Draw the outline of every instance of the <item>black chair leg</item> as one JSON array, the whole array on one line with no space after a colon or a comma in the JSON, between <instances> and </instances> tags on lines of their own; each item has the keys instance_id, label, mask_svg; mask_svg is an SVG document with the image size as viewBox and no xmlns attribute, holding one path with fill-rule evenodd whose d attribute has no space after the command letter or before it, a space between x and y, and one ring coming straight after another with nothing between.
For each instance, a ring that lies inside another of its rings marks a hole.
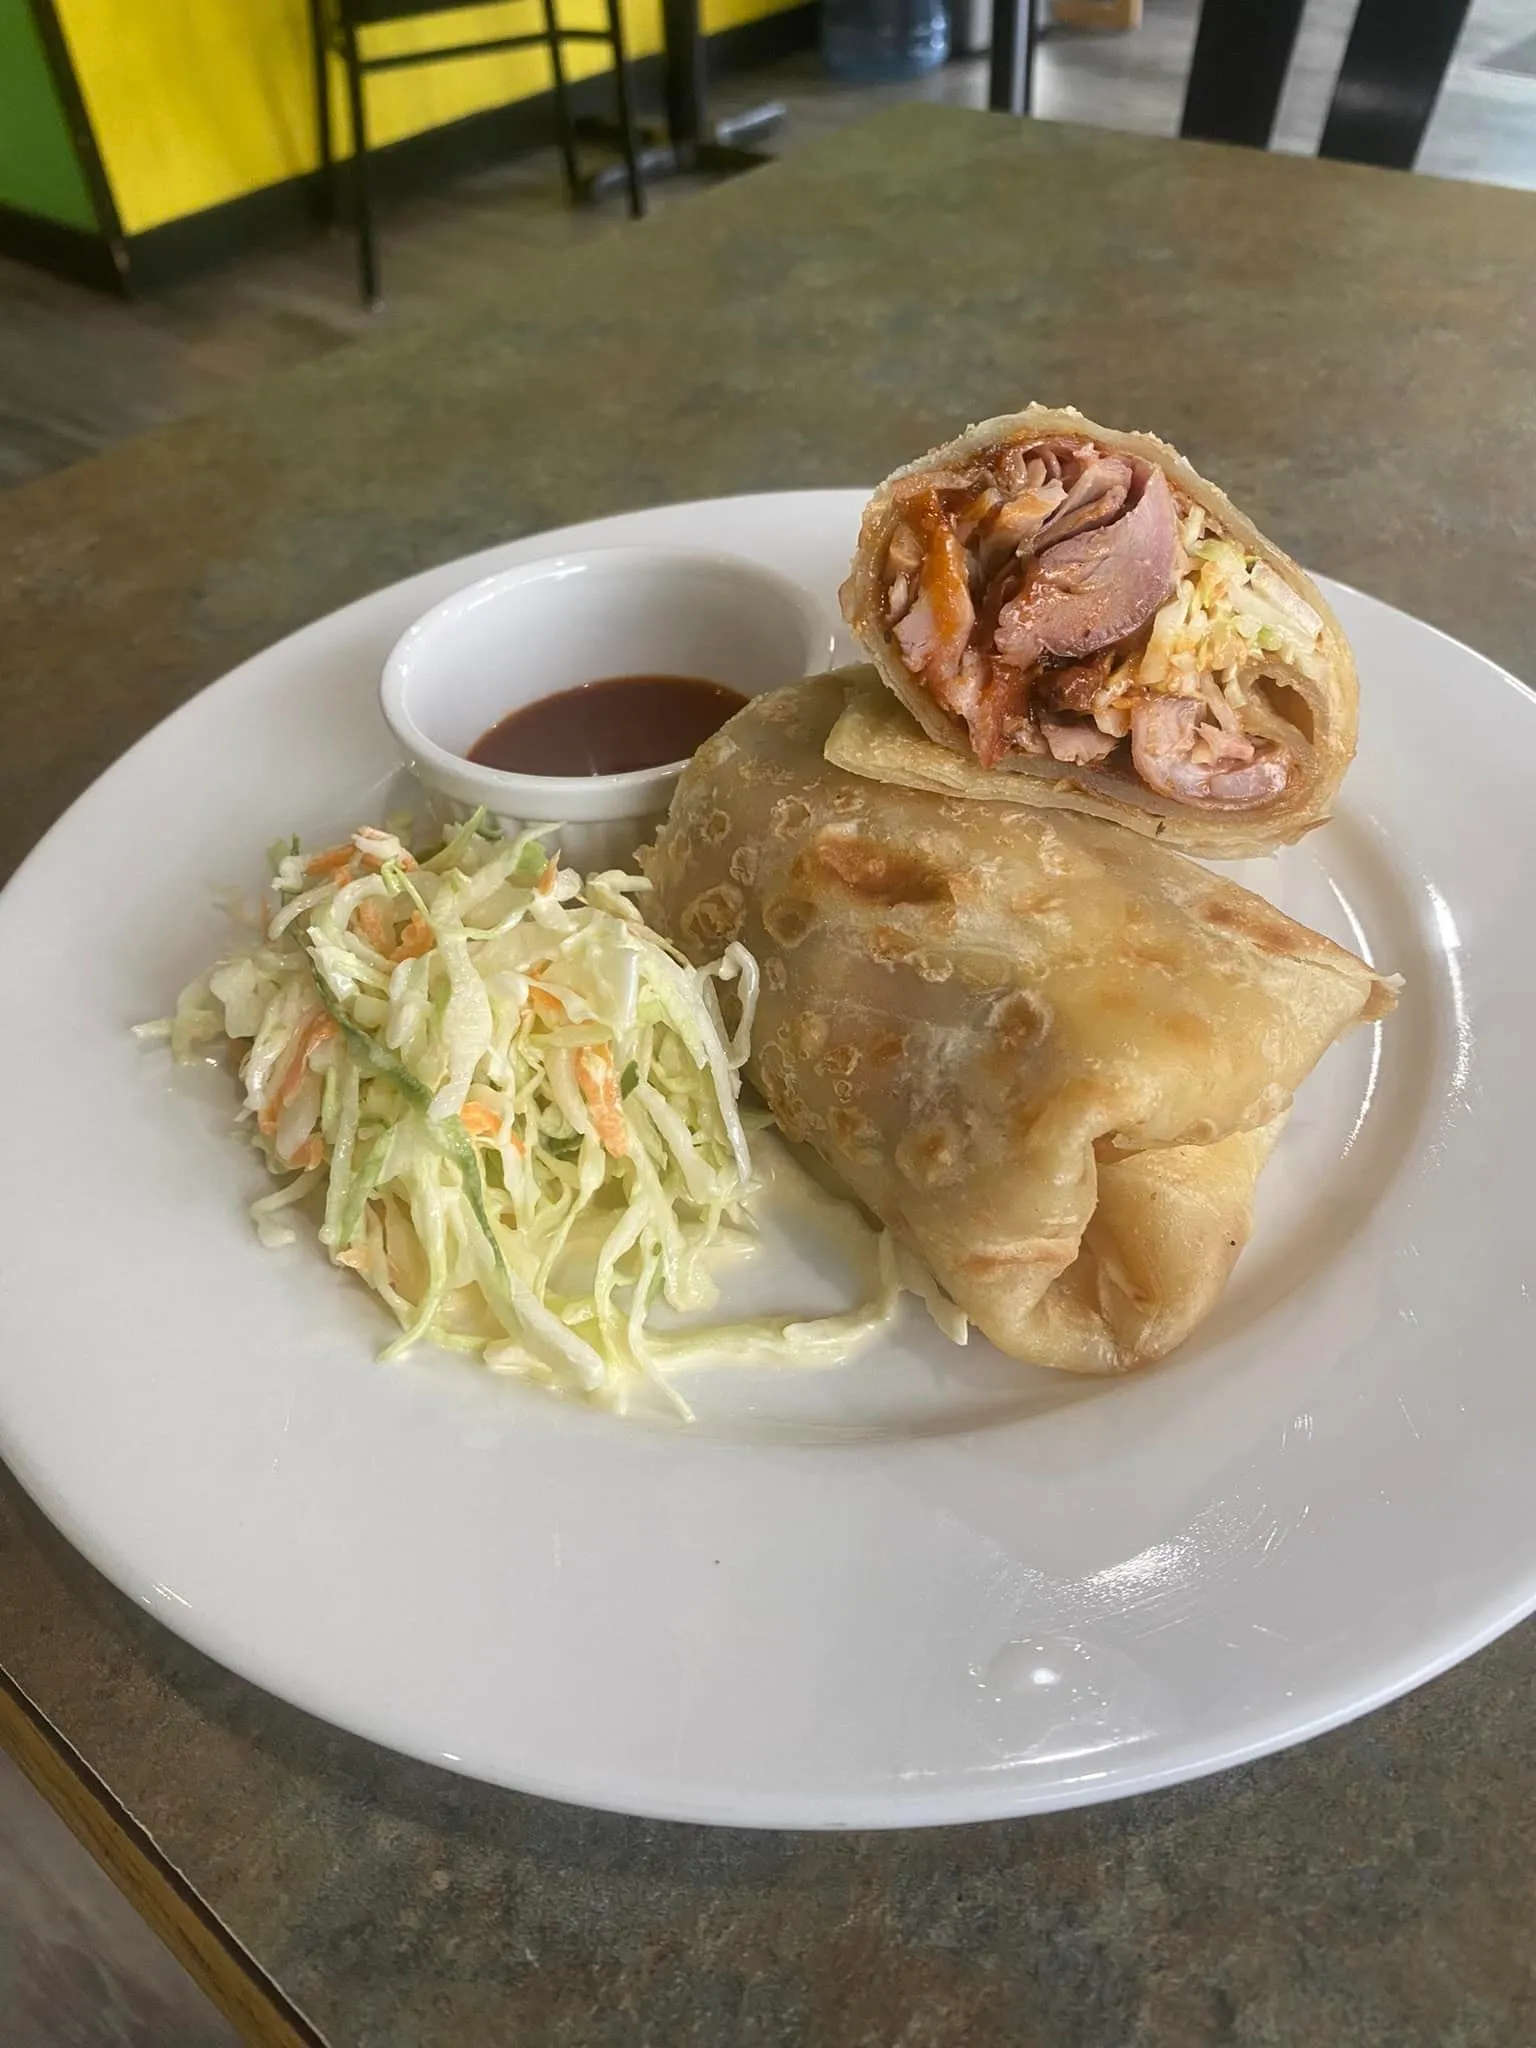
<instances>
[{"instance_id":1,"label":"black chair leg","mask_svg":"<svg viewBox=\"0 0 1536 2048\"><path fill-rule=\"evenodd\" d=\"M349 21L343 26L343 53L346 66L353 141L352 182L358 247L360 292L366 306L377 306L380 297L372 203L363 80L355 29Z\"/></svg>"},{"instance_id":2,"label":"black chair leg","mask_svg":"<svg viewBox=\"0 0 1536 2048\"><path fill-rule=\"evenodd\" d=\"M580 178L574 120L565 73L555 0L542 0L551 60L558 140L568 197L574 205L580 197Z\"/></svg>"},{"instance_id":3,"label":"black chair leg","mask_svg":"<svg viewBox=\"0 0 1536 2048\"><path fill-rule=\"evenodd\" d=\"M990 110L1026 116L1032 112L1034 63L1038 34L1035 0L993 0L988 102Z\"/></svg>"},{"instance_id":4,"label":"black chair leg","mask_svg":"<svg viewBox=\"0 0 1536 2048\"><path fill-rule=\"evenodd\" d=\"M640 169L629 67L625 45L619 0L607 0L607 11L613 54L617 107L625 165L631 218L638 219L645 214L645 191Z\"/></svg>"},{"instance_id":5,"label":"black chair leg","mask_svg":"<svg viewBox=\"0 0 1536 2048\"><path fill-rule=\"evenodd\" d=\"M1305 0L1204 0L1188 77L1180 131L1183 137L1234 143L1263 149L1268 147L1302 21Z\"/></svg>"},{"instance_id":6,"label":"black chair leg","mask_svg":"<svg viewBox=\"0 0 1536 2048\"><path fill-rule=\"evenodd\" d=\"M326 0L310 0L309 10L313 58L318 155L320 176L318 210L325 225L332 226L336 220L335 161L329 85L329 25Z\"/></svg>"},{"instance_id":7,"label":"black chair leg","mask_svg":"<svg viewBox=\"0 0 1536 2048\"><path fill-rule=\"evenodd\" d=\"M1319 156L1407 170L1414 166L1468 12L1468 0L1420 0L1416 6L1381 5L1381 0L1360 0L1319 147Z\"/></svg>"}]
</instances>

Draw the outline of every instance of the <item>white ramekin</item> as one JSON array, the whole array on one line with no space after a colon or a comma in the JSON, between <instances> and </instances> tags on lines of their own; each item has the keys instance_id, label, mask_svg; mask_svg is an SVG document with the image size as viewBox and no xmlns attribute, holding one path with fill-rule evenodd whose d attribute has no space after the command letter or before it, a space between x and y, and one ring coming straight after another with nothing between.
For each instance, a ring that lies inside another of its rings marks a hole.
<instances>
[{"instance_id":1,"label":"white ramekin","mask_svg":"<svg viewBox=\"0 0 1536 2048\"><path fill-rule=\"evenodd\" d=\"M547 558L489 576L434 607L406 631L387 659L381 685L381 709L411 768L450 818L482 805L511 833L532 824L558 824L561 858L585 871L625 864L666 813L683 762L614 775L551 777L497 769L470 762L465 753L486 730L525 703L605 677L655 673L704 677L750 697L829 666L834 642L832 614L797 584L741 558L699 550L618 547Z\"/></svg>"}]
</instances>

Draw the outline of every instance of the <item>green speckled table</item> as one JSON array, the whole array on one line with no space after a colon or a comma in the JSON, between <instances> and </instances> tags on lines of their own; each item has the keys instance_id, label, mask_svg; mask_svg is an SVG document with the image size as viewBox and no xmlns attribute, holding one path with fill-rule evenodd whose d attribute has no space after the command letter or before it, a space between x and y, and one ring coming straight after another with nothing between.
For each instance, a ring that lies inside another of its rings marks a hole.
<instances>
[{"instance_id":1,"label":"green speckled table","mask_svg":"<svg viewBox=\"0 0 1536 2048\"><path fill-rule=\"evenodd\" d=\"M1529 674L1536 592L1536 197L1357 168L912 107L490 289L438 322L369 342L0 502L0 865L8 868L101 767L186 696L270 640L385 581L502 538L667 498L870 480L962 423L1040 396L1171 436L1303 560L1411 609ZM210 1665L97 1579L8 1482L0 1492L0 1657L101 1783L72 1767L79 1805L107 1788L171 1923L214 1917L336 2048L786 2044L839 2048L1011 2043L1023 2048L1475 2047L1536 2041L1536 1631L1527 1626L1419 1694L1294 1753L1139 1802L1042 1820L882 1837L718 1833L568 1810L461 1781L326 1728ZM254 2038L301 2039L295 2018L243 2005ZM183 1874L179 1892L144 1837Z\"/></svg>"}]
</instances>

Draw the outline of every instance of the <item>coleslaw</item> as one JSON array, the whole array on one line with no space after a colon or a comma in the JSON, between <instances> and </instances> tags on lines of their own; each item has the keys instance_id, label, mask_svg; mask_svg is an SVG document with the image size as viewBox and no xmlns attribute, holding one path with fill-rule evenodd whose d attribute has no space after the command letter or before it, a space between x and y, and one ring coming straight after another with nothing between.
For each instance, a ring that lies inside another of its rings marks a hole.
<instances>
[{"instance_id":1,"label":"coleslaw","mask_svg":"<svg viewBox=\"0 0 1536 2048\"><path fill-rule=\"evenodd\" d=\"M387 1358L425 1339L621 1408L649 1380L687 1414L667 1375L729 1346L732 1356L804 1364L833 1362L892 1317L902 1279L894 1242L873 1236L870 1298L844 1315L756 1317L715 1326L656 1328L658 1305L686 1316L717 1304L712 1255L749 1244L755 1173L738 1097L756 1000L757 962L740 944L698 969L645 924L634 899L650 884L618 870L583 879L548 855L537 831L497 839L478 813L434 852L418 859L395 832L365 825L338 845L307 855L295 841L273 852L276 909L254 943L229 952L182 993L173 1017L138 1028L187 1061L226 1041L239 1049L244 1122L280 1188L252 1204L263 1243L291 1243L299 1204L324 1205L318 1237L334 1263L358 1273L400 1324ZM740 1020L727 1031L717 991L732 982Z\"/></svg>"},{"instance_id":2,"label":"coleslaw","mask_svg":"<svg viewBox=\"0 0 1536 2048\"><path fill-rule=\"evenodd\" d=\"M1314 682L1323 680L1327 669L1322 649L1323 621L1298 593L1254 551L1206 530L1207 514L1197 505L1187 515L1180 535L1185 566L1173 594L1156 613L1147 645L1135 672L1141 686L1180 694L1201 695L1201 677L1216 676L1224 687L1236 690L1238 709L1245 703L1240 679L1265 667L1264 656L1276 655Z\"/></svg>"}]
</instances>

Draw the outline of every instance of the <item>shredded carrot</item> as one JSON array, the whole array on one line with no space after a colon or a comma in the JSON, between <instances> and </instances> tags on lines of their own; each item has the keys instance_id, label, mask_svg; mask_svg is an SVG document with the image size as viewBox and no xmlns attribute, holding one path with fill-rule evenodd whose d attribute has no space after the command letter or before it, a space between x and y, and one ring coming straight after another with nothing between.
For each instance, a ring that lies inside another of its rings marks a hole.
<instances>
[{"instance_id":1,"label":"shredded carrot","mask_svg":"<svg viewBox=\"0 0 1536 2048\"><path fill-rule=\"evenodd\" d=\"M535 1015L547 1022L560 1023L565 1019L565 1007L559 996L553 992L537 985L529 987L528 1002Z\"/></svg>"},{"instance_id":2,"label":"shredded carrot","mask_svg":"<svg viewBox=\"0 0 1536 2048\"><path fill-rule=\"evenodd\" d=\"M258 1127L266 1135L272 1135L275 1131L280 1111L301 1085L311 1053L328 1039L336 1034L337 1026L328 1013L322 1010L314 1015L301 1034L280 1079L258 1116Z\"/></svg>"},{"instance_id":3,"label":"shredded carrot","mask_svg":"<svg viewBox=\"0 0 1536 2048\"><path fill-rule=\"evenodd\" d=\"M413 911L390 958L397 962L422 956L431 951L435 943L434 933L420 913Z\"/></svg>"},{"instance_id":4,"label":"shredded carrot","mask_svg":"<svg viewBox=\"0 0 1536 2048\"><path fill-rule=\"evenodd\" d=\"M354 909L354 920L364 941L378 954L388 955L393 942L392 928L384 906L377 898L368 897L359 902Z\"/></svg>"},{"instance_id":5,"label":"shredded carrot","mask_svg":"<svg viewBox=\"0 0 1536 2048\"><path fill-rule=\"evenodd\" d=\"M547 896L553 893L558 875L558 864L555 858L550 857L535 886L537 894Z\"/></svg>"},{"instance_id":6,"label":"shredded carrot","mask_svg":"<svg viewBox=\"0 0 1536 2048\"><path fill-rule=\"evenodd\" d=\"M318 853L307 860L305 870L307 875L316 878L334 875L351 864L357 851L350 842Z\"/></svg>"},{"instance_id":7,"label":"shredded carrot","mask_svg":"<svg viewBox=\"0 0 1536 2048\"><path fill-rule=\"evenodd\" d=\"M627 1127L623 1112L620 1090L612 1056L604 1046L584 1046L578 1050L575 1061L577 1080L595 1131L606 1152L612 1157L626 1157L629 1151Z\"/></svg>"},{"instance_id":8,"label":"shredded carrot","mask_svg":"<svg viewBox=\"0 0 1536 2048\"><path fill-rule=\"evenodd\" d=\"M319 1134L314 1134L301 1146L291 1162L295 1166L306 1170L322 1165L324 1158L324 1146Z\"/></svg>"},{"instance_id":9,"label":"shredded carrot","mask_svg":"<svg viewBox=\"0 0 1536 2048\"><path fill-rule=\"evenodd\" d=\"M519 1157L525 1156L526 1147L516 1133L502 1128L503 1118L487 1104L473 1100L466 1103L460 1114L460 1120L469 1134L475 1137L498 1137Z\"/></svg>"}]
</instances>

